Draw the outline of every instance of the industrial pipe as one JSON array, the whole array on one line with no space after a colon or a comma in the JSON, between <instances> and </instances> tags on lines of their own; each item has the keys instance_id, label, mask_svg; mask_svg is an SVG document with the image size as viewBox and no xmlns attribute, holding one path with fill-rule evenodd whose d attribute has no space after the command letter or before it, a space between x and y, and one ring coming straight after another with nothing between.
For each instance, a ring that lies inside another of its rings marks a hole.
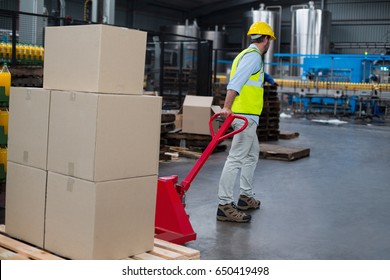
<instances>
[{"instance_id":1,"label":"industrial pipe","mask_svg":"<svg viewBox=\"0 0 390 280\"><path fill-rule=\"evenodd\" d=\"M306 8L307 10L308 6L307 4L302 4L300 5L294 5L290 6L290 11L293 12L295 8Z\"/></svg>"},{"instance_id":2,"label":"industrial pipe","mask_svg":"<svg viewBox=\"0 0 390 280\"><path fill-rule=\"evenodd\" d=\"M98 18L97 16L98 12L97 13L98 7L97 9L98 3L97 4L98 0L92 0L92 14L91 18L92 22L97 22Z\"/></svg>"},{"instance_id":3,"label":"industrial pipe","mask_svg":"<svg viewBox=\"0 0 390 280\"><path fill-rule=\"evenodd\" d=\"M59 1L60 3L60 17L63 18L65 17L66 13L66 7L65 0L61 0Z\"/></svg>"},{"instance_id":4,"label":"industrial pipe","mask_svg":"<svg viewBox=\"0 0 390 280\"><path fill-rule=\"evenodd\" d=\"M92 21L95 22L107 24L114 24L115 22L115 0L92 0Z\"/></svg>"}]
</instances>

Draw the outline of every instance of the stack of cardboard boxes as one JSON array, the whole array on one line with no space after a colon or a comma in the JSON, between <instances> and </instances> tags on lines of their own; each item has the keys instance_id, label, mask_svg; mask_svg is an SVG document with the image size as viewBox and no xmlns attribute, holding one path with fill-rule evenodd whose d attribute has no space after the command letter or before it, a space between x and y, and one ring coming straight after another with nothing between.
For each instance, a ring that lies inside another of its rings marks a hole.
<instances>
[{"instance_id":1,"label":"stack of cardboard boxes","mask_svg":"<svg viewBox=\"0 0 390 280\"><path fill-rule=\"evenodd\" d=\"M10 106L9 135L9 147L6 207L6 233L70 259L120 259L153 249L154 240L154 223L158 167L161 114L161 97L142 95L146 44L146 32L104 25L46 27L45 44L44 89L12 88Z\"/></svg>"}]
</instances>

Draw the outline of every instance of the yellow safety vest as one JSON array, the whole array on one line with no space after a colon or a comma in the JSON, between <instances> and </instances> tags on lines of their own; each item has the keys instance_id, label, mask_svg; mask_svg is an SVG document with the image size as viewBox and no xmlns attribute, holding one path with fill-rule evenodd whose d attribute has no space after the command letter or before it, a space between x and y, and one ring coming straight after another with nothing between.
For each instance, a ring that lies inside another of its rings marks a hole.
<instances>
[{"instance_id":1,"label":"yellow safety vest","mask_svg":"<svg viewBox=\"0 0 390 280\"><path fill-rule=\"evenodd\" d=\"M264 77L263 63L260 70L260 71L251 75L247 82L245 83L240 92L235 98L232 105L232 112L239 114L260 115L262 111L263 107L263 95L264 91L263 87ZM252 48L248 48L244 50L234 59L230 75L230 80L235 75L237 67L242 57L246 54L250 52L257 52L261 55L259 51Z\"/></svg>"}]
</instances>

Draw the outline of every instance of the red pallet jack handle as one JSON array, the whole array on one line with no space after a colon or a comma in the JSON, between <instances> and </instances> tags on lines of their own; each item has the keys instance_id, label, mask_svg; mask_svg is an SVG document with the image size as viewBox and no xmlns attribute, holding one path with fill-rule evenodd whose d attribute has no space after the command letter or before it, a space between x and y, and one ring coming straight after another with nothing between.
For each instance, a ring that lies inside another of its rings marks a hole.
<instances>
[{"instance_id":1,"label":"red pallet jack handle","mask_svg":"<svg viewBox=\"0 0 390 280\"><path fill-rule=\"evenodd\" d=\"M177 186L179 195L182 199L184 194L190 187L190 185L195 178L198 173L214 150L220 142L237 134L244 130L247 127L248 123L247 119L244 117L239 115L231 114L228 116L219 129L215 135L212 122L221 114L216 112L209 121L210 132L212 137L211 141L206 148L189 173L183 181ZM235 118L238 118L244 120L244 125L239 129L231 132L225 135L226 131L228 130Z\"/></svg>"},{"instance_id":2,"label":"red pallet jack handle","mask_svg":"<svg viewBox=\"0 0 390 280\"><path fill-rule=\"evenodd\" d=\"M155 237L161 239L178 244L182 244L196 239L196 234L192 227L185 209L185 192L189 189L192 182L213 151L220 142L242 131L247 127L248 123L247 119L241 116L232 114L228 116L219 129L216 134L213 129L212 122L221 114L217 113L210 118L209 125L212 139L185 179L179 184L177 183L178 179L177 175L162 177L158 179L155 225ZM236 117L245 121L244 125L239 129L227 134L225 134Z\"/></svg>"}]
</instances>

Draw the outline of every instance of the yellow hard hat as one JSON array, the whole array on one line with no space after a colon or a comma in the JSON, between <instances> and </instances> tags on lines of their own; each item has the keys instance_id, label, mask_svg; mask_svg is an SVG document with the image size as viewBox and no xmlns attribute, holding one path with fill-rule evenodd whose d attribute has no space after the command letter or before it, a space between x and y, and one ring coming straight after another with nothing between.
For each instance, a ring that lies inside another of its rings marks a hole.
<instances>
[{"instance_id":1,"label":"yellow hard hat","mask_svg":"<svg viewBox=\"0 0 390 280\"><path fill-rule=\"evenodd\" d=\"M276 38L272 29L267 23L263 22L254 22L250 27L247 34L248 36L259 35L268 35L270 36L272 40L276 40Z\"/></svg>"}]
</instances>

